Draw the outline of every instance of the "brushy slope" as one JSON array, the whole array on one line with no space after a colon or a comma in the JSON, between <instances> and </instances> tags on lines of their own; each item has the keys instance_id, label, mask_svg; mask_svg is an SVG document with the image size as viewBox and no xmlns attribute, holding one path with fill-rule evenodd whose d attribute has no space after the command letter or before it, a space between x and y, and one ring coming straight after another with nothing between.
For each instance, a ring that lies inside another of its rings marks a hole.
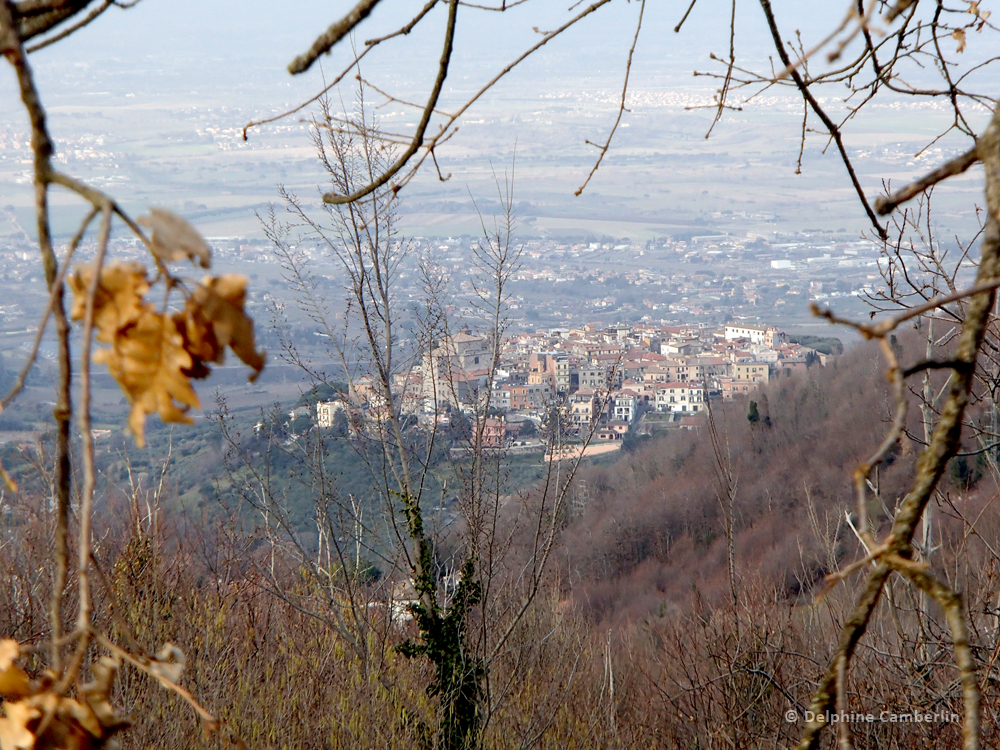
<instances>
[{"instance_id":1,"label":"brushy slope","mask_svg":"<svg viewBox=\"0 0 1000 750\"><path fill-rule=\"evenodd\" d=\"M797 595L825 573L828 562L824 550L834 540L838 547L857 547L848 527L836 524L846 508L853 508L851 472L875 448L887 430L891 409L884 367L874 347L857 347L828 367L814 366L805 373L779 377L754 396L761 420L749 422L747 400L716 406L713 413L724 457L728 456L737 485L734 507L734 544L739 576L749 576L791 596ZM695 588L711 602L729 594L719 472L707 427L657 438L610 466L595 467L583 473L590 499L588 511L565 534L566 566L577 600L586 603L596 618L643 614L688 597ZM880 474L881 493L891 503L904 488L915 454L908 444Z\"/></svg>"}]
</instances>

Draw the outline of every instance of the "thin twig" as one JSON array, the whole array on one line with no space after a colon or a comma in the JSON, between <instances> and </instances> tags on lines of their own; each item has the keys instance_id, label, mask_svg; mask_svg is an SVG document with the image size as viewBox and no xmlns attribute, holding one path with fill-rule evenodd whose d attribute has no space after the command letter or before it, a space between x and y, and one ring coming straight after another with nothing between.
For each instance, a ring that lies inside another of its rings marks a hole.
<instances>
[{"instance_id":1,"label":"thin twig","mask_svg":"<svg viewBox=\"0 0 1000 750\"><path fill-rule=\"evenodd\" d=\"M878 235L883 238L887 237L886 230L881 224L869 203L843 143L841 131L821 106L800 74L792 65L776 23L770 0L760 0L772 37L774 45L782 62L787 68L791 67L790 74L801 94L808 102L814 113L820 118L837 147L856 192Z\"/></svg>"},{"instance_id":2,"label":"thin twig","mask_svg":"<svg viewBox=\"0 0 1000 750\"><path fill-rule=\"evenodd\" d=\"M91 11L85 18L54 35L35 44L27 47L25 51L29 54L47 47L67 37L86 26L102 14L110 7L116 4L114 0L104 0L104 3Z\"/></svg>"},{"instance_id":3,"label":"thin twig","mask_svg":"<svg viewBox=\"0 0 1000 750\"><path fill-rule=\"evenodd\" d=\"M32 368L35 364L42 340L55 304L57 290L61 289L72 259L88 227L98 213L97 208L92 208L71 240L58 274L56 282L50 292L46 307L40 321L26 361L22 367L14 384L0 402L0 415L11 404L22 391Z\"/></svg>"},{"instance_id":4,"label":"thin twig","mask_svg":"<svg viewBox=\"0 0 1000 750\"><path fill-rule=\"evenodd\" d=\"M680 21L674 28L674 33L679 33L683 25L687 19L696 4L697 0L691 0L691 2Z\"/></svg>"},{"instance_id":5,"label":"thin twig","mask_svg":"<svg viewBox=\"0 0 1000 750\"><path fill-rule=\"evenodd\" d=\"M626 109L626 102L629 80L634 52L641 29L646 0L642 0L635 32L628 54L624 80L620 100L619 110L613 126L604 144L599 146L600 152L596 161L582 185L575 191L574 195L581 195L593 176L599 168L605 155L606 155ZM591 145L597 145L588 141L586 142Z\"/></svg>"},{"instance_id":6,"label":"thin twig","mask_svg":"<svg viewBox=\"0 0 1000 750\"><path fill-rule=\"evenodd\" d=\"M424 135L428 126L447 76L453 45L456 23L458 0L450 0L448 18L446 26L445 38L436 79L411 143L399 158L382 173L365 186L347 195L328 193L324 194L323 201L329 204L339 205L351 203L367 196L390 181L407 163L423 144ZM373 4L378 0L362 0Z\"/></svg>"}]
</instances>

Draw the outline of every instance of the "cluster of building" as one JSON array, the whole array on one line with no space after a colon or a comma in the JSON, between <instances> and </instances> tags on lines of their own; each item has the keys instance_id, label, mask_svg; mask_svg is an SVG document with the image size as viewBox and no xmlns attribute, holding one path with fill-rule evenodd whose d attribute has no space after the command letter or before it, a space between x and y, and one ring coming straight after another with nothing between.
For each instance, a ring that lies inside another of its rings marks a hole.
<instances>
[{"instance_id":1,"label":"cluster of building","mask_svg":"<svg viewBox=\"0 0 1000 750\"><path fill-rule=\"evenodd\" d=\"M749 394L774 377L825 362L825 356L789 340L785 333L773 326L732 323L721 327L587 324L581 328L550 330L516 335L500 343L466 329L439 340L416 367L393 378L393 398L401 412L424 422L451 418L455 411L491 414L486 431L490 446L515 438L529 420L534 428L546 424L557 415L565 431L591 434L599 440L621 440L626 433L694 425L704 415L706 398L727 400ZM374 417L385 407L386 400L366 378L355 383L352 396L317 405L319 426L332 425L336 411L360 400Z\"/></svg>"}]
</instances>

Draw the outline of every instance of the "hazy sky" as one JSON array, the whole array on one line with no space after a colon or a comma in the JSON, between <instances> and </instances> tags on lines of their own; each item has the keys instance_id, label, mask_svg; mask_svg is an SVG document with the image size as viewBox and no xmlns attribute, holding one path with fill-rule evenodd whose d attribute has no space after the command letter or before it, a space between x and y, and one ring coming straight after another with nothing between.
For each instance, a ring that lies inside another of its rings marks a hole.
<instances>
[{"instance_id":1,"label":"hazy sky","mask_svg":"<svg viewBox=\"0 0 1000 750\"><path fill-rule=\"evenodd\" d=\"M51 76L67 65L84 64L96 69L149 64L148 86L166 85L152 77L157 72L184 71L184 86L203 87L252 78L265 97L311 92L319 77L318 69L294 79L285 72L286 64L353 3L310 0L277 3L272 0L145 0L129 11L112 9L87 29L33 57L41 78ZM672 31L688 3L684 2L648 2L633 73L636 85L657 87L665 76L688 75L696 67L709 67L708 53L725 54L728 50L728 2L700 0L679 35ZM615 2L589 17L575 29L549 44L537 59L526 62L507 85L523 85L550 76L620 80L639 8L639 2ZM531 28L552 29L569 17L568 3L536 0L501 14L460 8L452 87L472 88L539 37ZM440 6L411 34L365 65L372 73L392 71L416 86L432 74L440 47L446 8ZM786 0L776 4L787 36L802 27L807 37L817 38L836 24L841 4ZM740 55L759 61L771 50L757 3L739 3L737 21ZM423 2L386 0L358 31L358 42L401 26ZM322 62L328 75L348 59L349 49L342 47ZM4 86L10 86L9 73L5 73Z\"/></svg>"},{"instance_id":2,"label":"hazy sky","mask_svg":"<svg viewBox=\"0 0 1000 750\"><path fill-rule=\"evenodd\" d=\"M77 126L73 114L82 103L97 109L150 104L165 111L230 107L223 127L233 128L310 97L351 59L350 46L343 44L305 75L291 77L285 66L353 5L354 0L144 0L128 11L113 8L80 33L32 56L43 98L50 110L56 139L70 137ZM466 122L514 110L530 98L554 110L552 96L600 93L603 97L576 96L577 130L560 141L570 180L578 185L594 153L584 140L602 138L608 131L641 3L615 0L530 58L467 115ZM716 79L692 76L693 70L722 72L722 65L708 57L728 55L730 1L699 0L680 35L672 31L690 2L649 0L632 70L632 90L679 91L706 102L720 84ZM591 190L617 190L610 170L620 153L669 137L690 156L724 150L742 139L760 138L760 145L751 147L782 164L782 177L792 172L797 149L800 119L791 113L774 126L775 114L765 105L730 114L709 143L703 139L711 113L704 109L693 112L675 104L642 123L640 104L634 116L626 116L612 152ZM553 30L578 10L569 10L571 0L533 0L502 14L459 8L456 50L440 108L451 110L539 37L535 30ZM430 88L439 55L447 8L441 3L409 37L397 39L363 61L364 74L400 97L422 102ZM835 28L848 5L846 1L774 0L782 35L811 47ZM531 130L509 122L505 130L494 124L478 141L468 140L469 126L448 146L450 157L479 158L487 180L490 159L508 160L515 142L529 156ZM736 45L739 62L760 69L775 52L758 3L749 0L738 4ZM424 0L385 0L355 34L356 45L399 28L423 5ZM848 187L841 166L833 153L806 155L806 174L796 182ZM858 117L845 138L850 148L867 148L884 140L894 115L881 112L873 125ZM0 121L26 120L15 102L14 80L8 65L0 65ZM466 190L465 174L457 171L455 180L443 186L428 175L429 188L442 194ZM972 34L963 61L967 64L992 37ZM536 141L542 126L563 137L566 125L554 114L549 125L534 124ZM884 171L873 165L865 190L878 191ZM937 133L911 133L915 152ZM829 88L822 96L843 96L847 89ZM561 185L557 191L571 203L572 191ZM818 136L809 140L809 148L825 145ZM824 65L821 55L811 64L813 72ZM159 123L151 121L147 130L155 133ZM699 194L713 187L697 185ZM344 98L353 97L350 82ZM635 178L621 176L631 186Z\"/></svg>"}]
</instances>

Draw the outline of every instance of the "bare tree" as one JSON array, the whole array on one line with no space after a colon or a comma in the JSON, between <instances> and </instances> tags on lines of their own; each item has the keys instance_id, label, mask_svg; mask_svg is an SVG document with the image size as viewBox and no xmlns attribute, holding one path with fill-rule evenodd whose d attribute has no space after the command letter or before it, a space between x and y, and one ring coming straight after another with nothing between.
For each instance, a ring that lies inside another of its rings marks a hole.
<instances>
[{"instance_id":1,"label":"bare tree","mask_svg":"<svg viewBox=\"0 0 1000 750\"><path fill-rule=\"evenodd\" d=\"M471 292L472 314L457 322L446 310L452 299L447 277L429 256L422 256L395 231L395 190L385 182L348 203L324 203L321 215L314 215L296 195L282 189L283 211L273 210L261 218L299 306L323 335L327 359L309 360L288 340L282 344L283 357L321 382L333 364L347 383L338 407L348 411L349 434L339 439L320 427L285 445L269 434L264 454L282 450L302 457L319 541L313 544L297 530L281 493L273 490L264 467L250 455L259 450L226 427L242 497L257 510L272 548L292 557L326 591L320 610L307 610L337 628L364 658L371 630L387 623L372 615L383 605L416 621L420 637L393 644L400 654L427 659L435 671L427 690L439 707L433 734L441 748L475 747L510 696L516 670L498 685L492 667L527 646L520 636L527 615L549 584L551 559L565 516L568 496L582 456L559 461L566 435L558 409L553 409L547 436L549 459L540 488L516 493L508 487L509 461L502 419L496 417L495 389L508 327L509 283L518 267L521 247L514 239L513 173L495 179L502 211L473 246L471 261L478 274ZM375 181L399 158L366 109L364 85L353 113L335 114L325 98L313 126L314 142L331 190L347 194ZM367 470L375 497L366 498L340 485L325 462L324 443L345 439ZM322 291L301 248L315 243L339 264L345 283L341 321L333 320L334 301ZM407 310L395 289L404 266L417 269L424 293L415 308ZM311 606L262 565L257 569L271 592L304 608ZM381 569L379 582L358 579L350 562L350 548ZM435 492L439 516L450 499L449 522L438 530L428 525ZM409 336L400 326L404 312L417 322ZM392 674L381 662L380 680L391 688ZM585 446L597 429L594 421L580 435ZM466 374L469 369L481 373L473 385ZM380 643L392 638L383 628Z\"/></svg>"}]
</instances>

